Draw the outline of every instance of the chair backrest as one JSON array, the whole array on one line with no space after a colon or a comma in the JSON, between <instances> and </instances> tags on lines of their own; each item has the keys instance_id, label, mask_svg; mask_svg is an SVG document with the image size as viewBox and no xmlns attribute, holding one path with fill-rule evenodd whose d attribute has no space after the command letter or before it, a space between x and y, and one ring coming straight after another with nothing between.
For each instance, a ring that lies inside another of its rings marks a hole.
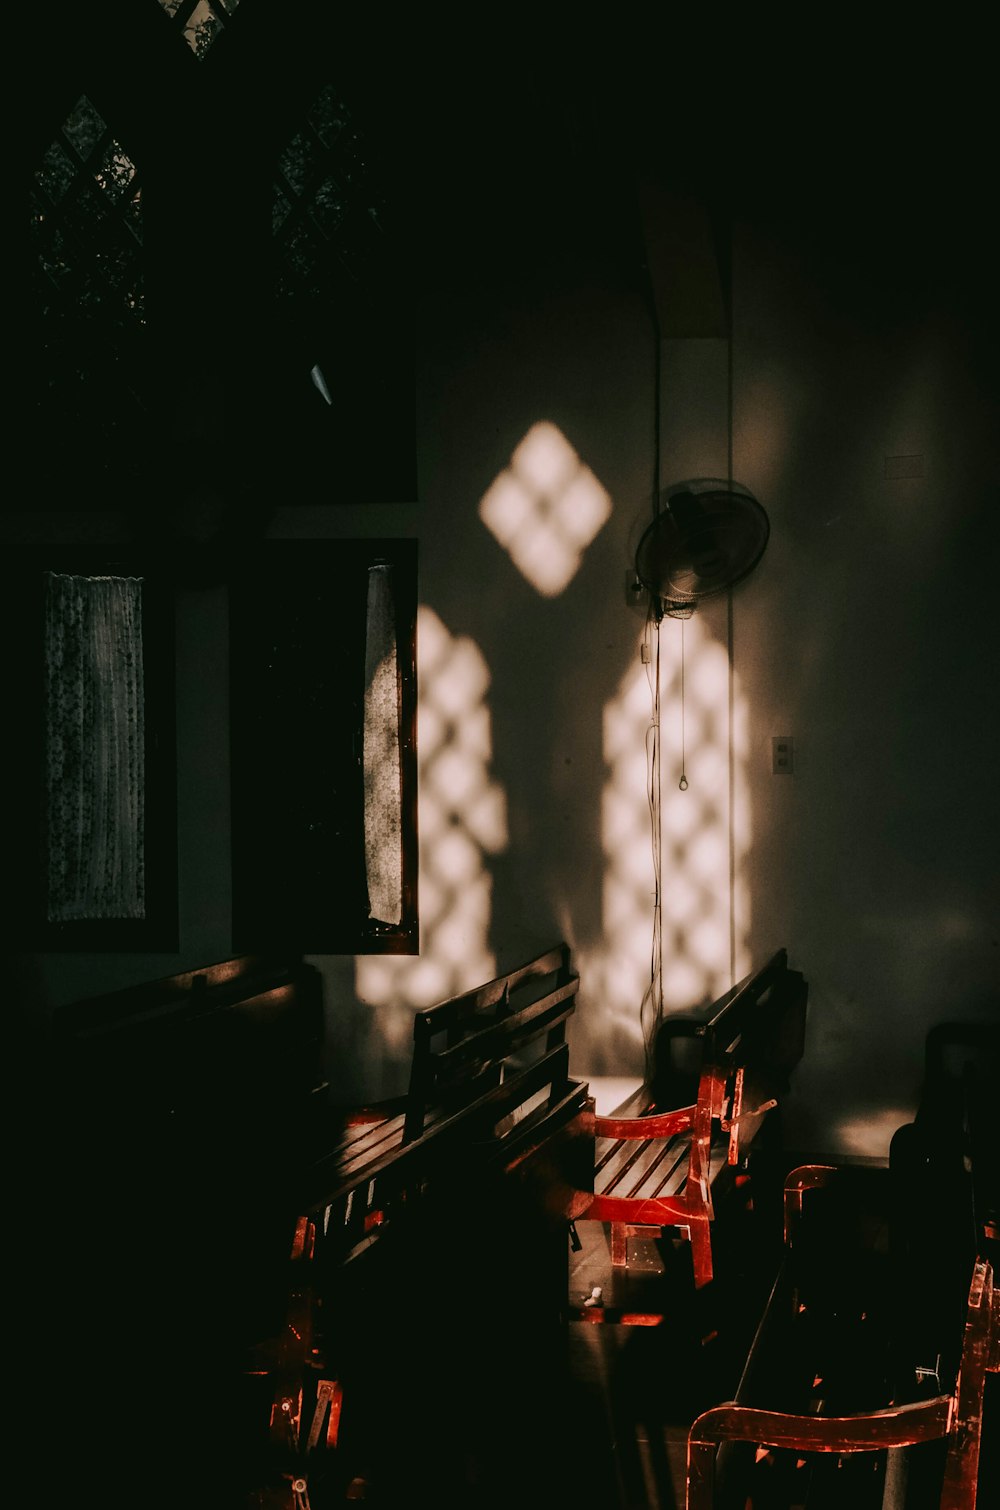
<instances>
[{"instance_id":1,"label":"chair backrest","mask_svg":"<svg viewBox=\"0 0 1000 1510\"><path fill-rule=\"evenodd\" d=\"M912 1384L914 1366L932 1367L942 1384L955 1377L961 1353L965 1279L977 1260L989 1260L995 1267L998 1257L997 1145L993 1109L1000 1072L1000 1030L991 1025L945 1022L930 1028L925 1041L926 1074L914 1120L896 1129L889 1146L892 1207L891 1242L896 1269L895 1308L897 1386L902 1392Z\"/></svg>"},{"instance_id":2,"label":"chair backrest","mask_svg":"<svg viewBox=\"0 0 1000 1510\"><path fill-rule=\"evenodd\" d=\"M932 1026L925 1038L925 1075L912 1131L923 1146L925 1157L936 1162L961 1162L971 1177L970 1240L979 1253L1000 1242L1000 1140L996 1137L994 1108L1000 1084L1000 1023L948 1021Z\"/></svg>"}]
</instances>

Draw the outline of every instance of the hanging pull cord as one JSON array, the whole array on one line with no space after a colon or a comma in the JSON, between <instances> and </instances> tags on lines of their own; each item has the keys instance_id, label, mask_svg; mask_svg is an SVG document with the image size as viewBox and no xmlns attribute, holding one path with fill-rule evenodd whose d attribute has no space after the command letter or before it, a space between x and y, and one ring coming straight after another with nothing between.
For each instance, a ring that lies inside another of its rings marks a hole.
<instances>
[{"instance_id":1,"label":"hanging pull cord","mask_svg":"<svg viewBox=\"0 0 1000 1510\"><path fill-rule=\"evenodd\" d=\"M647 773L647 793L650 811L654 886L653 931L650 966L650 981L640 1005L640 1024L643 1036L647 1079L651 1076L654 1066L653 1056L658 1031L663 1019L662 964L662 880L660 774L661 741L660 736L660 661L661 615L652 610L647 617L642 655L650 688L652 706L651 717L646 736Z\"/></svg>"},{"instance_id":2,"label":"hanging pull cord","mask_svg":"<svg viewBox=\"0 0 1000 1510\"><path fill-rule=\"evenodd\" d=\"M681 619L681 668L680 681L681 703L681 771L678 786L679 790L683 792L687 790L689 785L686 773L685 697L685 621Z\"/></svg>"}]
</instances>

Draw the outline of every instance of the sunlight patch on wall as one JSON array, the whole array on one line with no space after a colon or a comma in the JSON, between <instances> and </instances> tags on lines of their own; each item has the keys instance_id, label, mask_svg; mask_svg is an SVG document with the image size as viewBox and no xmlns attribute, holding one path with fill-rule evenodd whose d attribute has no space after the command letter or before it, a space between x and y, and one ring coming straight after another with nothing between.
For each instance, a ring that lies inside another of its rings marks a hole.
<instances>
[{"instance_id":1,"label":"sunlight patch on wall","mask_svg":"<svg viewBox=\"0 0 1000 1510\"><path fill-rule=\"evenodd\" d=\"M545 421L534 424L514 451L509 465L497 478L480 501L480 517L527 580L542 596L553 597L562 592L577 572L585 551L606 521L611 511L611 497L555 424Z\"/></svg>"},{"instance_id":2,"label":"sunlight patch on wall","mask_svg":"<svg viewBox=\"0 0 1000 1510\"><path fill-rule=\"evenodd\" d=\"M357 998L372 1005L426 1007L492 977L496 959L487 947L492 909L492 881L483 856L501 852L507 845L506 801L502 787L491 777L492 741L491 716L487 700L490 672L478 646L468 637L454 637L430 607L420 606L417 621L418 675L417 741L419 764L418 820L420 855L418 879L421 939L419 956L359 956L356 961Z\"/></svg>"},{"instance_id":3,"label":"sunlight patch on wall","mask_svg":"<svg viewBox=\"0 0 1000 1510\"><path fill-rule=\"evenodd\" d=\"M889 1144L894 1134L901 1126L910 1122L914 1114L913 1108L892 1107L874 1109L866 1115L844 1119L834 1128L834 1145L846 1154L855 1157L881 1159L888 1157Z\"/></svg>"},{"instance_id":4,"label":"sunlight patch on wall","mask_svg":"<svg viewBox=\"0 0 1000 1510\"><path fill-rule=\"evenodd\" d=\"M683 763L682 767L681 623L667 620L660 626L660 770L662 941L662 985L664 1013L682 1012L717 997L731 986L730 932L729 670L727 653L696 616L684 623ZM653 711L652 669L641 662L638 644L634 661L604 713L604 752L607 774L602 803L601 835L605 861L602 941L596 949L577 949L590 1011L602 1019L591 1023L592 1043L616 1034L641 1046L653 1006L639 1012L650 985L655 915L655 877L650 799L650 759ZM732 741L734 758L733 833L735 856L736 979L748 972L749 893L743 874L751 833L746 767L748 731L747 707L737 680L734 684ZM687 790L677 787L682 768L688 777Z\"/></svg>"},{"instance_id":5,"label":"sunlight patch on wall","mask_svg":"<svg viewBox=\"0 0 1000 1510\"><path fill-rule=\"evenodd\" d=\"M663 997L666 1012L679 1011L718 996L730 987L730 839L729 738L732 733L734 774L732 819L735 868L736 980L752 969L748 950L749 898L742 878L751 838L750 808L747 777L748 715L738 676L734 677L732 731L729 727L729 664L726 648L711 636L704 619L697 614L682 623L667 621L661 626L661 720L662 766L661 821L663 865ZM689 785L685 792L678 789L682 758ZM684 661L684 696L681 692L682 638Z\"/></svg>"}]
</instances>

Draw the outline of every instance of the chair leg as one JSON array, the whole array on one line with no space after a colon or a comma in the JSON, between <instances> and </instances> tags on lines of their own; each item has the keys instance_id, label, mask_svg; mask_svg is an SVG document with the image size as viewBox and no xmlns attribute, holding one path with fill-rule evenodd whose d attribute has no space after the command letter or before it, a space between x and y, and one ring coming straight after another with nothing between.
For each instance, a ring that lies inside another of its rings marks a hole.
<instances>
[{"instance_id":1,"label":"chair leg","mask_svg":"<svg viewBox=\"0 0 1000 1510\"><path fill-rule=\"evenodd\" d=\"M627 1236L625 1223L611 1222L611 1261L613 1266L622 1267L626 1265L627 1259Z\"/></svg>"},{"instance_id":2,"label":"chair leg","mask_svg":"<svg viewBox=\"0 0 1000 1510\"><path fill-rule=\"evenodd\" d=\"M714 1497L714 1475L716 1443L693 1441L689 1435L687 1449L686 1510L711 1510Z\"/></svg>"},{"instance_id":3,"label":"chair leg","mask_svg":"<svg viewBox=\"0 0 1000 1510\"><path fill-rule=\"evenodd\" d=\"M689 1228L695 1287L700 1288L711 1282L713 1275L712 1251L710 1222L706 1216L691 1220Z\"/></svg>"}]
</instances>

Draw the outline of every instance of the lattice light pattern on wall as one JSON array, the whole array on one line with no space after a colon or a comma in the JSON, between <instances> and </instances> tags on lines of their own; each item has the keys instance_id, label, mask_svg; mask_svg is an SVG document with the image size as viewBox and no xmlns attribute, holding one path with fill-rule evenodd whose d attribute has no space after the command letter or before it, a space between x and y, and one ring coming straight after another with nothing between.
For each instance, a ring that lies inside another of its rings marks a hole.
<instances>
[{"instance_id":1,"label":"lattice light pattern on wall","mask_svg":"<svg viewBox=\"0 0 1000 1510\"><path fill-rule=\"evenodd\" d=\"M359 956L355 965L358 999L378 1006L427 1006L493 975L497 961L488 946L492 909L492 881L486 857L503 851L507 844L506 794L491 773L492 735L488 693L491 674L480 649L469 637L454 636L433 610L422 605L418 613L418 709L420 876L421 943L419 957Z\"/></svg>"},{"instance_id":2,"label":"lattice light pattern on wall","mask_svg":"<svg viewBox=\"0 0 1000 1510\"><path fill-rule=\"evenodd\" d=\"M545 420L532 426L511 456L510 464L496 479L480 502L479 516L527 580L541 595L552 598L563 591L578 571L585 552L612 512L610 496L558 427Z\"/></svg>"},{"instance_id":3,"label":"lattice light pattern on wall","mask_svg":"<svg viewBox=\"0 0 1000 1510\"><path fill-rule=\"evenodd\" d=\"M728 660L726 651L697 615L682 623L664 621L661 666L660 830L662 935L661 985L664 1009L668 1014L714 999L730 987L730 855L729 851ZM602 1062L607 1043L632 1043L638 1051L655 1004L641 1018L636 1008L650 989L650 920L656 897L656 877L650 826L651 679L656 662L641 664L638 654L603 713L603 738L606 779L602 800L601 833L604 862L601 939L598 945L578 947L579 968L589 982L588 999L601 1009L576 1025L579 1035L586 1029L595 1072L616 1067ZM751 838L746 770L748 729L746 701L737 681L734 686L732 735L734 750L733 817L737 979L748 971L749 896L744 873ZM681 685L681 634L686 639L683 708ZM682 791L678 778L683 769L688 783Z\"/></svg>"}]
</instances>

